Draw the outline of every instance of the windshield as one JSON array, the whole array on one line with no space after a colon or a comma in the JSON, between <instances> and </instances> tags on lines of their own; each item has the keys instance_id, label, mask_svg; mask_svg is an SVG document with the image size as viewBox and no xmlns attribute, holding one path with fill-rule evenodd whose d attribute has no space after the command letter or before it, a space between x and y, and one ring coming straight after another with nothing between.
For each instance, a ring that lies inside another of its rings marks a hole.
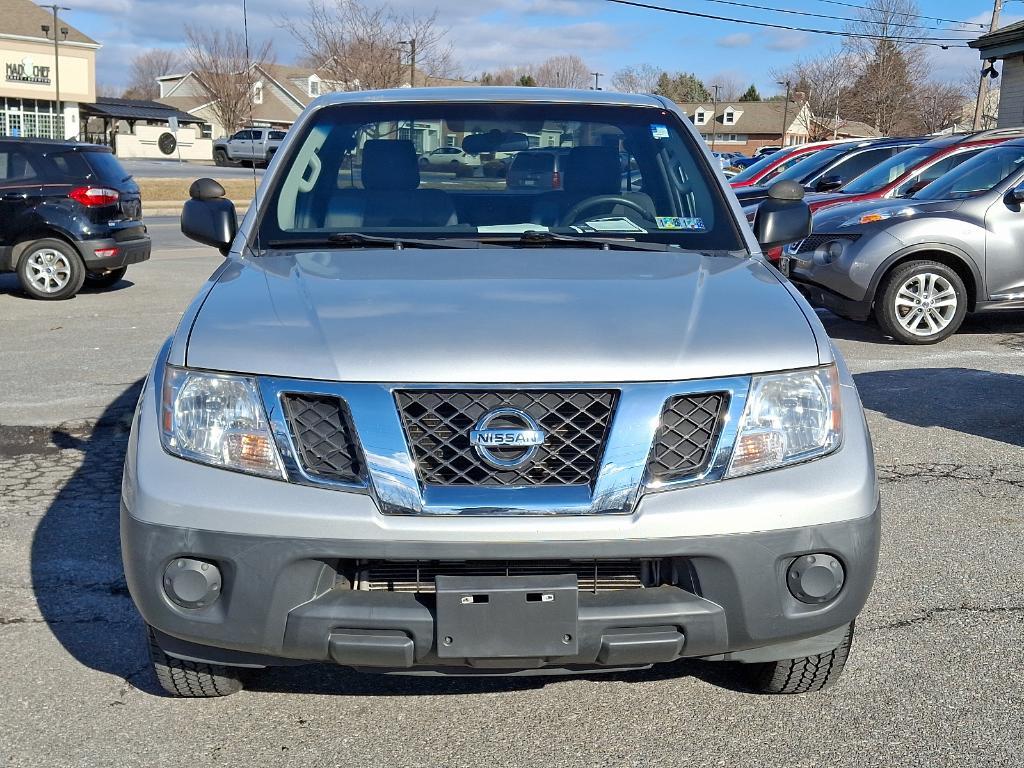
<instances>
[{"instance_id":1,"label":"windshield","mask_svg":"<svg viewBox=\"0 0 1024 768\"><path fill-rule=\"evenodd\" d=\"M959 199L973 197L989 191L1024 168L1024 146L1016 145L1007 146L1003 145L984 151L963 163L922 189L911 197L916 200L930 200Z\"/></svg>"},{"instance_id":2,"label":"windshield","mask_svg":"<svg viewBox=\"0 0 1024 768\"><path fill-rule=\"evenodd\" d=\"M730 180L736 182L743 182L748 181L758 176L767 168L780 159L778 152L763 156Z\"/></svg>"},{"instance_id":3,"label":"windshield","mask_svg":"<svg viewBox=\"0 0 1024 768\"><path fill-rule=\"evenodd\" d=\"M816 152L794 164L789 169L775 177L775 181L793 181L802 184L810 180L836 160L850 150L850 146L837 146Z\"/></svg>"},{"instance_id":4,"label":"windshield","mask_svg":"<svg viewBox=\"0 0 1024 768\"><path fill-rule=\"evenodd\" d=\"M624 238L700 250L741 250L743 243L720 186L695 143L674 114L659 108L571 104L471 103L416 102L399 104L364 103L320 108L288 151L287 159L271 185L258 228L262 241L278 247L321 240L343 233L403 238L519 239L524 232L549 232L566 236Z\"/></svg>"},{"instance_id":5,"label":"windshield","mask_svg":"<svg viewBox=\"0 0 1024 768\"><path fill-rule=\"evenodd\" d=\"M918 165L934 155L936 151L934 147L918 146L900 152L852 181L840 190L844 193L855 194L873 192L879 190L893 182Z\"/></svg>"}]
</instances>

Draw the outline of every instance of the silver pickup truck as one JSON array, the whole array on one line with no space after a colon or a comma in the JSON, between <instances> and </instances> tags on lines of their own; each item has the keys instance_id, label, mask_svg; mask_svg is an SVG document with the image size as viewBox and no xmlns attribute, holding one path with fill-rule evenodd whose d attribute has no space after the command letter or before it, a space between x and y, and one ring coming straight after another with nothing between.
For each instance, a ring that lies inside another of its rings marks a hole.
<instances>
[{"instance_id":1,"label":"silver pickup truck","mask_svg":"<svg viewBox=\"0 0 1024 768\"><path fill-rule=\"evenodd\" d=\"M729 663L753 690L775 693L813 692L837 680L850 651L855 622L873 584L879 545L880 508L871 444L853 378L811 308L760 252L808 236L810 217L798 186L778 184L749 228L698 134L674 104L661 98L589 91L481 88L334 94L316 100L299 119L240 226L220 184L205 178L194 183L182 217L182 231L226 256L153 363L134 418L124 471L120 531L127 584L148 629L155 676L175 696L215 696L234 692L259 667L320 662L391 673L520 674L642 668L683 658ZM426 135L476 155L558 144L566 152L557 187L515 191L489 176L421 180L417 150ZM623 175L622 152L637 170Z\"/></svg>"},{"instance_id":2,"label":"silver pickup truck","mask_svg":"<svg viewBox=\"0 0 1024 768\"><path fill-rule=\"evenodd\" d=\"M244 164L268 165L286 137L286 131L278 129L264 128L248 128L239 131L227 138L216 139L213 143L213 158L216 166L224 166Z\"/></svg>"}]
</instances>

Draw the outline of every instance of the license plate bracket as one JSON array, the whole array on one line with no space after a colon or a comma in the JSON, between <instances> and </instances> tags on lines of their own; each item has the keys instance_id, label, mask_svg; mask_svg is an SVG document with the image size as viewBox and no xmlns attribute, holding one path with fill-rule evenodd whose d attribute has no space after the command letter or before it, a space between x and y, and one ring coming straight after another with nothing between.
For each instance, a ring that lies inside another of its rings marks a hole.
<instances>
[{"instance_id":1,"label":"license plate bracket","mask_svg":"<svg viewBox=\"0 0 1024 768\"><path fill-rule=\"evenodd\" d=\"M439 658L529 658L574 655L578 652L578 589L576 574L562 575L487 577L436 576L436 652Z\"/></svg>"}]
</instances>

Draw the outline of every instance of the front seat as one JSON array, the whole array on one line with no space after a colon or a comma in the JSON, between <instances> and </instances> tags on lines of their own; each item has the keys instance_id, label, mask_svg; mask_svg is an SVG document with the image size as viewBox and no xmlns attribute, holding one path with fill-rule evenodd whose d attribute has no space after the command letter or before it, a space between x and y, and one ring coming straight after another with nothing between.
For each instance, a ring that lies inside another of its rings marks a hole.
<instances>
[{"instance_id":1,"label":"front seat","mask_svg":"<svg viewBox=\"0 0 1024 768\"><path fill-rule=\"evenodd\" d=\"M600 195L613 195L629 199L639 204L653 217L653 201L644 193L622 191L622 174L620 157L616 148L604 146L583 146L573 148L567 153L562 165L563 190L547 192L539 195L533 207L531 222L550 227L560 224L563 216L583 200ZM608 204L590 209L589 217L623 216L636 219L639 215L634 209L617 204Z\"/></svg>"},{"instance_id":2,"label":"front seat","mask_svg":"<svg viewBox=\"0 0 1024 768\"><path fill-rule=\"evenodd\" d=\"M450 197L442 190L419 188L420 176L417 155L412 140L367 140L362 148L361 189L342 189L332 196L325 213L324 228L337 229L368 227L399 228L427 228L457 225L457 217Z\"/></svg>"}]
</instances>

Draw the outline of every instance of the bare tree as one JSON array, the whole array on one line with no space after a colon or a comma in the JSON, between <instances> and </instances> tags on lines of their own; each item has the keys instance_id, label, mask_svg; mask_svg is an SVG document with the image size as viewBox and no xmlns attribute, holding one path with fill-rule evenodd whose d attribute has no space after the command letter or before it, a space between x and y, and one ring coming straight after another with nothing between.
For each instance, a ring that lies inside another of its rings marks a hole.
<instances>
[{"instance_id":1,"label":"bare tree","mask_svg":"<svg viewBox=\"0 0 1024 768\"><path fill-rule=\"evenodd\" d=\"M709 87L713 85L719 86L719 101L737 101L742 94L744 90L742 83L732 74L728 72L720 72L713 75L705 80Z\"/></svg>"},{"instance_id":2,"label":"bare tree","mask_svg":"<svg viewBox=\"0 0 1024 768\"><path fill-rule=\"evenodd\" d=\"M849 100L852 83L853 55L842 49L823 52L819 55L799 60L787 69L772 71L773 78L778 81L790 83L790 94L801 94L808 105L812 117L808 126L809 139L813 141L831 138L836 128L842 126L842 118L847 116L848 106L845 102ZM840 121L836 126L837 115Z\"/></svg>"},{"instance_id":3,"label":"bare tree","mask_svg":"<svg viewBox=\"0 0 1024 768\"><path fill-rule=\"evenodd\" d=\"M156 81L158 77L175 73L183 67L182 55L177 51L165 49L151 49L135 56L132 60L130 66L128 85L122 94L124 98L143 99L156 99L160 94L159 86Z\"/></svg>"},{"instance_id":4,"label":"bare tree","mask_svg":"<svg viewBox=\"0 0 1024 768\"><path fill-rule=\"evenodd\" d=\"M628 66L615 72L611 80L613 89L620 92L629 93L642 93L649 94L655 91L661 71L649 63L635 66Z\"/></svg>"},{"instance_id":5,"label":"bare tree","mask_svg":"<svg viewBox=\"0 0 1024 768\"><path fill-rule=\"evenodd\" d=\"M970 91L960 83L929 82L920 87L917 94L917 118L919 130L925 133L935 133L965 121L970 99ZM969 119L973 120L973 112Z\"/></svg>"},{"instance_id":6,"label":"bare tree","mask_svg":"<svg viewBox=\"0 0 1024 768\"><path fill-rule=\"evenodd\" d=\"M254 68L267 65L272 60L272 48L270 42L264 42L247 49L243 33L228 29L202 29L190 26L185 29L188 43L185 58L188 67L193 71L209 94L211 100L210 109L219 124L229 133L235 131L247 121L253 105L255 76Z\"/></svg>"},{"instance_id":7,"label":"bare tree","mask_svg":"<svg viewBox=\"0 0 1024 768\"><path fill-rule=\"evenodd\" d=\"M309 0L305 15L299 18L284 18L280 24L292 35L302 48L307 62L324 71L329 78L349 89L369 89L398 87L404 84L422 86L434 79L454 77L458 74L450 45L446 41L447 29L439 25L437 10L427 15L401 14L384 4L372 7L361 0ZM402 41L416 41L415 75L410 77L411 48L402 45Z\"/></svg>"},{"instance_id":8,"label":"bare tree","mask_svg":"<svg viewBox=\"0 0 1024 768\"><path fill-rule=\"evenodd\" d=\"M591 68L577 55L561 55L549 58L537 65L531 73L539 86L547 87L570 88L582 89L588 86L591 76Z\"/></svg>"},{"instance_id":9,"label":"bare tree","mask_svg":"<svg viewBox=\"0 0 1024 768\"><path fill-rule=\"evenodd\" d=\"M905 129L904 125L914 112L915 92L924 80L926 64L923 46L908 39L907 29L912 29L920 9L915 0L867 0L857 14L858 20L847 24L847 32L866 36L848 38L845 45L852 58L855 87L851 91L850 107L856 118L869 123L885 135Z\"/></svg>"}]
</instances>

